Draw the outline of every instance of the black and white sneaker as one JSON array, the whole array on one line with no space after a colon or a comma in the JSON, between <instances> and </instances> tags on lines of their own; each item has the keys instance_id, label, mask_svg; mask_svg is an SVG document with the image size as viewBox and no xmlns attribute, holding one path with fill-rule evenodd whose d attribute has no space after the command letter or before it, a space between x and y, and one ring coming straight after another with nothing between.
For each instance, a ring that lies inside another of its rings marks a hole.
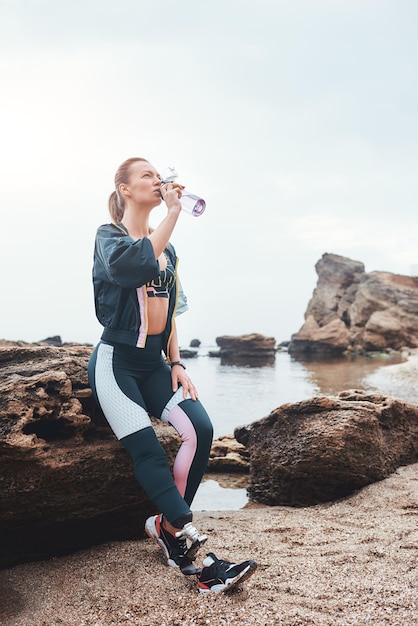
<instances>
[{"instance_id":1,"label":"black and white sneaker","mask_svg":"<svg viewBox=\"0 0 418 626\"><path fill-rule=\"evenodd\" d=\"M232 563L224 560L218 559L214 553L209 553L203 563L203 567L201 571L197 576L198 580L199 593L220 592L225 592L236 586L238 583L243 582L251 576L255 571L257 567L257 563L252 560L247 560L239 564Z\"/></svg>"},{"instance_id":2,"label":"black and white sneaker","mask_svg":"<svg viewBox=\"0 0 418 626\"><path fill-rule=\"evenodd\" d=\"M167 564L172 567L179 567L182 558L187 551L187 544L185 538L177 538L166 530L163 527L161 514L147 518L145 525L145 531L149 537L155 540L162 549L167 560Z\"/></svg>"},{"instance_id":3,"label":"black and white sneaker","mask_svg":"<svg viewBox=\"0 0 418 626\"><path fill-rule=\"evenodd\" d=\"M167 560L168 565L174 567L180 567L181 571L186 575L196 574L198 570L194 567L193 562L200 547L207 539L207 535L201 535L191 523L186 524L183 529L174 535L164 528L162 521L162 515L156 515L147 519L145 525L145 531L149 537L155 540L161 547Z\"/></svg>"},{"instance_id":4,"label":"black and white sneaker","mask_svg":"<svg viewBox=\"0 0 418 626\"><path fill-rule=\"evenodd\" d=\"M183 527L184 528L175 534L176 538L186 540L187 544L187 550L184 556L186 559L193 560L202 545L206 542L208 537L204 534L200 534L190 521Z\"/></svg>"}]
</instances>

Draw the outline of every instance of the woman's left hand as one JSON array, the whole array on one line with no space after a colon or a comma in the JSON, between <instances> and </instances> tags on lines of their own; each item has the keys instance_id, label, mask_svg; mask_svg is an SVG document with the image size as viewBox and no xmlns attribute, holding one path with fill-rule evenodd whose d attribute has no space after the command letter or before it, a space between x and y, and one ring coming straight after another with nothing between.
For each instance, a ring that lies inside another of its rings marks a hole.
<instances>
[{"instance_id":1,"label":"woman's left hand","mask_svg":"<svg viewBox=\"0 0 418 626\"><path fill-rule=\"evenodd\" d=\"M177 391L180 383L183 389L183 396L185 400L189 393L192 400L198 400L198 393L196 388L189 377L184 368L180 365L175 365L171 368L172 386L173 392Z\"/></svg>"}]
</instances>

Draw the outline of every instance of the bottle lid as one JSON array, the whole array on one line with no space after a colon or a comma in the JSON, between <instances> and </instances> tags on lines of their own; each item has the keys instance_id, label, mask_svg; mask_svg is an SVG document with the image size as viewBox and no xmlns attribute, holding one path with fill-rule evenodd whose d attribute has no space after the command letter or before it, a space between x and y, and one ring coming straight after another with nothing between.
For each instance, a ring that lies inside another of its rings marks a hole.
<instances>
[{"instance_id":1,"label":"bottle lid","mask_svg":"<svg viewBox=\"0 0 418 626\"><path fill-rule=\"evenodd\" d=\"M178 178L178 174L174 166L168 166L162 173L162 182L164 183L173 182Z\"/></svg>"}]
</instances>

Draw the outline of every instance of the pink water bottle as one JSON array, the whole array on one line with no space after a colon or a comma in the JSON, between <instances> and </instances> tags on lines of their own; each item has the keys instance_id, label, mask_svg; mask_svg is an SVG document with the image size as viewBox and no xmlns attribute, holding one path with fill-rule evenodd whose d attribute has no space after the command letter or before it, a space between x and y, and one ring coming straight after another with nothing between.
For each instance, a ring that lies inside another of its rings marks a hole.
<instances>
[{"instance_id":1,"label":"pink water bottle","mask_svg":"<svg viewBox=\"0 0 418 626\"><path fill-rule=\"evenodd\" d=\"M182 196L180 199L181 204L184 211L192 215L197 217L203 214L205 210L206 206L205 200L183 188L182 192ZM169 167L162 173L162 183L174 182L177 178L178 174L174 167Z\"/></svg>"}]
</instances>

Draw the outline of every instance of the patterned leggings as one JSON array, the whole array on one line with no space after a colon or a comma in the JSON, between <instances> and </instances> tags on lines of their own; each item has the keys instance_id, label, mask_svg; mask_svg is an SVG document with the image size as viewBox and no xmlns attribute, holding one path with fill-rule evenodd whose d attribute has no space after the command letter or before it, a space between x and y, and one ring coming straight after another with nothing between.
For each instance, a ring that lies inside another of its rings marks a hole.
<instances>
[{"instance_id":1,"label":"patterned leggings","mask_svg":"<svg viewBox=\"0 0 418 626\"><path fill-rule=\"evenodd\" d=\"M213 433L212 425L209 417L201 403L190 398L184 400L181 386L176 393L172 391L171 370L162 357L162 335L148 336L145 349L118 344L112 345L100 341L92 355L88 367L89 383L103 412L113 431L131 456L134 464L135 476L151 500L173 526L180 528L193 518L190 507L207 466ZM159 442L151 423L149 414L172 425L180 435L182 442L175 460L172 476L164 449Z\"/></svg>"}]
</instances>

